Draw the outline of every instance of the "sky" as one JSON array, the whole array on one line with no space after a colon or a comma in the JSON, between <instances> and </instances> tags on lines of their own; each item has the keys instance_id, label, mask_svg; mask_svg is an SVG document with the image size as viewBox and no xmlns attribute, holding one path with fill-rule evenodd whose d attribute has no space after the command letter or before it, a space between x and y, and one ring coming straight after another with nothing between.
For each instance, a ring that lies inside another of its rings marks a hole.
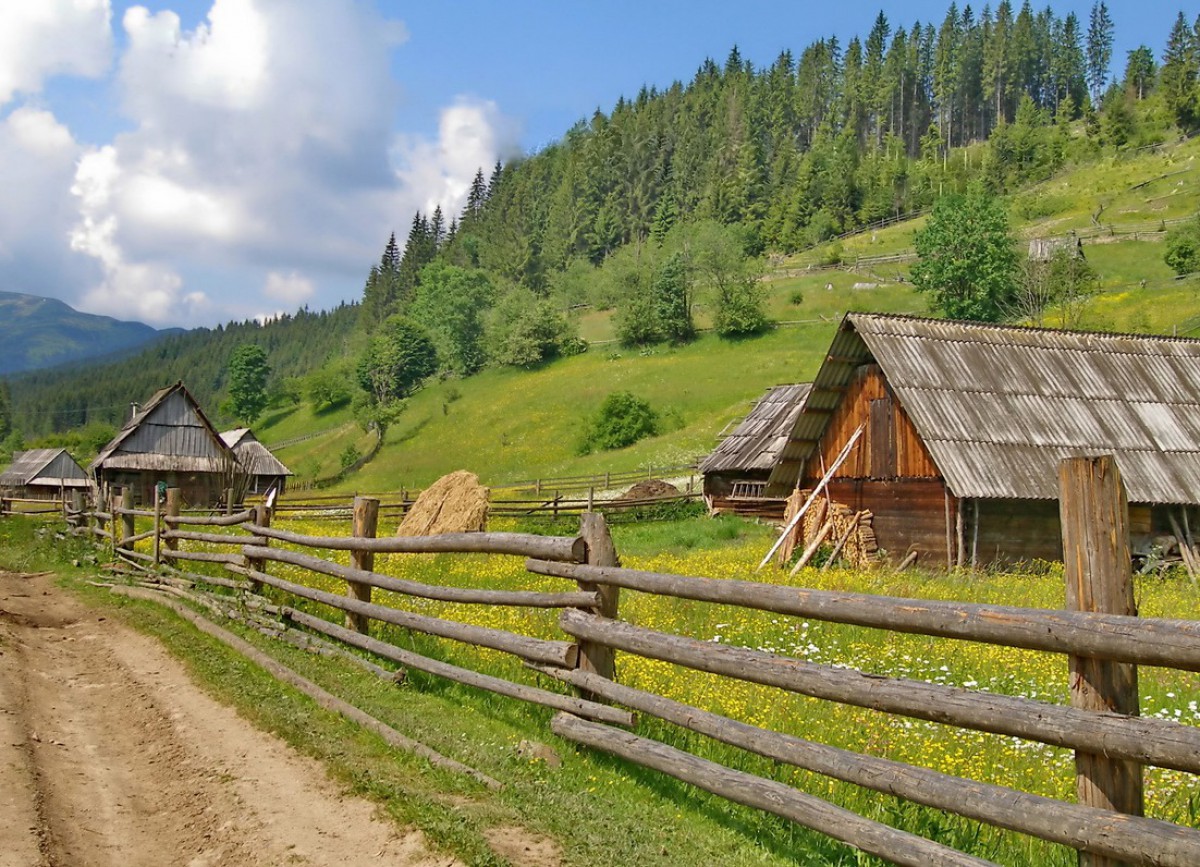
<instances>
[{"instance_id":1,"label":"sky","mask_svg":"<svg viewBox=\"0 0 1200 867\"><path fill-rule=\"evenodd\" d=\"M689 80L707 56L722 63L733 45L758 68L825 36L864 37L881 9L893 27L944 19L950 1L814 3L754 0L558 0L434 0L422 4L382 0L0 0L0 290L58 298L81 310L155 325L192 327L330 307L360 298L366 276L393 230L402 243L415 211L459 213L476 169L537 150L561 137L574 123L647 86ZM1121 73L1126 51L1145 43L1159 56L1180 6L1178 0L1108 1L1116 27L1113 73ZM1056 15L1075 11L1086 27L1092 0L1054 2Z\"/></svg>"}]
</instances>

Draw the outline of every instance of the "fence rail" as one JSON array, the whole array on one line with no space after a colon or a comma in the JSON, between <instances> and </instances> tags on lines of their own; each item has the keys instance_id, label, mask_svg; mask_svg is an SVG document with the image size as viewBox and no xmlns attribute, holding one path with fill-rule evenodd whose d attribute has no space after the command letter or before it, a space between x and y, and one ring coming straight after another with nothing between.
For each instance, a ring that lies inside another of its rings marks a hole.
<instances>
[{"instance_id":1,"label":"fence rail","mask_svg":"<svg viewBox=\"0 0 1200 867\"><path fill-rule=\"evenodd\" d=\"M273 527L264 508L224 517L224 532L182 530L182 526L212 527L215 519L167 514L154 520L154 555L133 551L135 511L114 503L109 513L71 513L76 532L92 534L94 520L122 558L131 557L153 585L217 610L235 599L205 590L204 583L240 592L246 619L270 634L317 635L332 648L354 647L401 665L558 711L550 727L562 737L678 778L724 797L774 813L900 864L983 864L989 862L852 813L772 779L724 766L636 734L634 710L758 756L1079 850L1083 864L1200 865L1200 830L1142 816L1141 775L1146 764L1200 775L1200 728L1137 715L1136 664L1200 672L1200 621L1135 617L1129 570L1127 505L1112 458L1074 458L1064 461L1059 479L1070 610L1058 611L821 591L733 579L714 579L621 568L603 517L585 512L578 536L550 537L507 532L376 539L378 500L357 498L352 536L309 536ZM823 744L757 726L620 683L612 659L618 651L740 681L760 684L827 701L1049 744L1076 751L1079 800L1073 803ZM620 589L704 604L741 607L791 617L1065 654L1071 673L1072 705L858 671L652 629L619 617ZM560 578L575 588L559 592L439 586L398 578L374 570L378 553L523 556L527 575ZM369 635L371 621L514 656L538 674L577 688L576 698L419 654ZM375 587L408 599L560 610L556 624L566 640L550 639L417 612L371 599ZM343 580L346 593L332 593L270 572L270 563ZM238 579L174 571L169 579L145 564L161 560L209 563ZM227 547L231 553L178 550L181 542ZM321 557L320 550L350 551L350 567ZM253 611L269 604L283 621L255 621ZM332 610L347 621L340 626L318 612Z\"/></svg>"}]
</instances>

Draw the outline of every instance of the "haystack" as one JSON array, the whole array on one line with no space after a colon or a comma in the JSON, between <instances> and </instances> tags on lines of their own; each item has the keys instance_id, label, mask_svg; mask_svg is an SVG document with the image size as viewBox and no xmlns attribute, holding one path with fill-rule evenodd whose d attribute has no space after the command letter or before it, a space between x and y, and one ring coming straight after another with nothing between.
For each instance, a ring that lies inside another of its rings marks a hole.
<instances>
[{"instance_id":1,"label":"haystack","mask_svg":"<svg viewBox=\"0 0 1200 867\"><path fill-rule=\"evenodd\" d=\"M465 470L451 473L443 477L421 493L402 521L397 531L397 536L426 536L444 533L482 531L486 529L488 510L488 489L481 485L476 475Z\"/></svg>"},{"instance_id":2,"label":"haystack","mask_svg":"<svg viewBox=\"0 0 1200 867\"><path fill-rule=\"evenodd\" d=\"M673 485L660 479L648 479L635 484L616 500L621 501L634 501L658 498L674 497L680 495L679 489Z\"/></svg>"}]
</instances>

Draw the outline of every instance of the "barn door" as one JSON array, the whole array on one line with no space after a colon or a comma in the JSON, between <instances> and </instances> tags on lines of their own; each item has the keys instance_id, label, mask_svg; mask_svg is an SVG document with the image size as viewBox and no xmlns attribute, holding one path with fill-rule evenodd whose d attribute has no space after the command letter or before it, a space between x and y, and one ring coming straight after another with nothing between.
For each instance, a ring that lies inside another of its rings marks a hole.
<instances>
[{"instance_id":1,"label":"barn door","mask_svg":"<svg viewBox=\"0 0 1200 867\"><path fill-rule=\"evenodd\" d=\"M869 417L870 449L870 477L876 479L892 478L896 476L897 460L893 402L890 396L870 400Z\"/></svg>"}]
</instances>

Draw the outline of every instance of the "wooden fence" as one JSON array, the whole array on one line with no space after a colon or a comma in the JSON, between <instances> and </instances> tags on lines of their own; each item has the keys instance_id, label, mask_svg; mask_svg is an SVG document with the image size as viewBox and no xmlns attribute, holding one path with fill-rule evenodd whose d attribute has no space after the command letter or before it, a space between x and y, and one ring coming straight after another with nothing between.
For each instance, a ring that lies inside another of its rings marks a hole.
<instances>
[{"instance_id":1,"label":"wooden fence","mask_svg":"<svg viewBox=\"0 0 1200 867\"><path fill-rule=\"evenodd\" d=\"M162 515L114 503L109 512L71 513L77 532L102 537L149 576L146 586L160 588L294 641L319 642L328 653L351 646L421 671L559 711L550 726L561 737L656 770L739 803L766 810L894 862L909 865L980 865L986 861L843 809L792 787L702 758L637 734L633 710L783 764L1076 849L1083 865L1200 865L1200 830L1142 816L1142 767L1157 766L1200 775L1200 728L1138 715L1137 665L1200 672L1200 621L1138 618L1133 607L1126 498L1112 457L1066 459L1059 474L1069 609L1051 610L886 597L622 569L603 516L585 512L575 538L499 533L376 538L378 501L356 499L352 536L309 536L274 527L265 508L209 517L180 515L171 496ZM1076 754L1078 801L1068 802L810 741L710 712L619 683L613 665L616 651L838 703L1063 747ZM739 607L791 617L1065 654L1072 688L1070 707L981 690L882 676L655 630L620 619L620 589L697 603ZM469 553L524 557L527 573L567 581L562 592L445 587L392 577L374 570L374 555L379 554ZM574 696L472 670L398 647L369 635L372 621L516 656L529 668L579 691ZM536 637L430 616L372 601L373 587L416 599L558 610L562 640ZM345 581L346 594L322 591L271 572L273 562ZM185 571L194 562L214 564L227 574L206 576ZM187 542L229 546L229 554L183 549ZM318 554L331 550L352 552L348 567ZM312 613L315 604L337 612L344 625ZM151 517L151 531L134 534L134 519ZM138 540L152 540L152 554L132 549ZM241 592L243 604L235 610L228 588ZM391 673L356 656L358 662L389 678ZM154 568L160 561L175 565L165 576ZM279 619L245 613L266 610Z\"/></svg>"}]
</instances>

